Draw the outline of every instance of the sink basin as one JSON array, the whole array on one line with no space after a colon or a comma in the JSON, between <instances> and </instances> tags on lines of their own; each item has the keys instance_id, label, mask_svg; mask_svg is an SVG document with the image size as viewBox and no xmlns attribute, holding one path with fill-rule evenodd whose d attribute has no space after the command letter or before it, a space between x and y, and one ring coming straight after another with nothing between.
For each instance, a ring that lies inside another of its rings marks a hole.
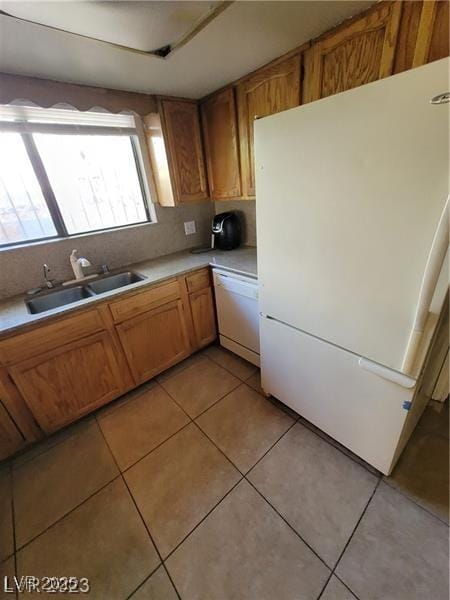
<instances>
[{"instance_id":1,"label":"sink basin","mask_svg":"<svg viewBox=\"0 0 450 600\"><path fill-rule=\"evenodd\" d=\"M24 301L31 314L41 313L52 309L61 306L75 302L93 296L93 292L85 287L81 286L74 287L49 293L45 295Z\"/></svg>"},{"instance_id":2,"label":"sink basin","mask_svg":"<svg viewBox=\"0 0 450 600\"><path fill-rule=\"evenodd\" d=\"M146 277L133 272L126 272L108 276L90 283L87 287L96 294L100 294L122 287L144 280Z\"/></svg>"},{"instance_id":3,"label":"sink basin","mask_svg":"<svg viewBox=\"0 0 450 600\"><path fill-rule=\"evenodd\" d=\"M84 286L77 286L70 288L47 293L47 294L26 300L25 301L28 311L32 314L40 313L87 298L135 283L144 280L145 277L133 272L126 272L102 278Z\"/></svg>"}]
</instances>

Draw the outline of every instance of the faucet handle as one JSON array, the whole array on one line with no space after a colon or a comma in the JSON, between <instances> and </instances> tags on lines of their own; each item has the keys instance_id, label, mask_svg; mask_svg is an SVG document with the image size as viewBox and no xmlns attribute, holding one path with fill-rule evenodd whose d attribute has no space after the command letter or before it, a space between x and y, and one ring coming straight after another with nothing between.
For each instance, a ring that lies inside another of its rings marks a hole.
<instances>
[{"instance_id":1,"label":"faucet handle","mask_svg":"<svg viewBox=\"0 0 450 600\"><path fill-rule=\"evenodd\" d=\"M54 281L56 280L49 278L49 274L51 271L50 266L49 268L48 264L44 263L43 265L43 269L44 277L46 285L47 288L52 289L54 286Z\"/></svg>"}]
</instances>

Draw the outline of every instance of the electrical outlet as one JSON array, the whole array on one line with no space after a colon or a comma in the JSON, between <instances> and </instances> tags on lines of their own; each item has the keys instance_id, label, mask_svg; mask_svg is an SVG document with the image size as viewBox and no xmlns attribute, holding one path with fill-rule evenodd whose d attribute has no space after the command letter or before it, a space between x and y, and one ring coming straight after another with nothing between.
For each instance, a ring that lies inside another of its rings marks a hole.
<instances>
[{"instance_id":1,"label":"electrical outlet","mask_svg":"<svg viewBox=\"0 0 450 600\"><path fill-rule=\"evenodd\" d=\"M195 234L196 232L196 230L195 221L190 221L188 222L184 222L184 226L185 234L188 235Z\"/></svg>"}]
</instances>

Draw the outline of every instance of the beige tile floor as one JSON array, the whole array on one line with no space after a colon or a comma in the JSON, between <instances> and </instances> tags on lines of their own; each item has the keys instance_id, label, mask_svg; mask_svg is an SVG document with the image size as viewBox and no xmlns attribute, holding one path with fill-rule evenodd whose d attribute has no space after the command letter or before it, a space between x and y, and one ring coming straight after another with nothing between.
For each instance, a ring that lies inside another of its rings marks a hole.
<instances>
[{"instance_id":1,"label":"beige tile floor","mask_svg":"<svg viewBox=\"0 0 450 600\"><path fill-rule=\"evenodd\" d=\"M448 406L428 409L391 478L383 478L279 404L262 396L258 369L220 348L211 347L169 370L146 385L0 467L0 575L69 576L90 578L91 591L86 598L105 600L319 600L448 600ZM0 599L15 597L0 591Z\"/></svg>"}]
</instances>

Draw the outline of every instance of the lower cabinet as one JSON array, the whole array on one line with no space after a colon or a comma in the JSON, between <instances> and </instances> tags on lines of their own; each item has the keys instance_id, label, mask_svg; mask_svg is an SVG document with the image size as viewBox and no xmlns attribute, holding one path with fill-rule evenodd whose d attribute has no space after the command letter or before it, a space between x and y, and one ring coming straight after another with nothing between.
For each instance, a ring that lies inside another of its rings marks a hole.
<instances>
[{"instance_id":1,"label":"lower cabinet","mask_svg":"<svg viewBox=\"0 0 450 600\"><path fill-rule=\"evenodd\" d=\"M20 449L25 443L25 441L20 432L4 407L0 401L0 461Z\"/></svg>"},{"instance_id":2,"label":"lower cabinet","mask_svg":"<svg viewBox=\"0 0 450 600\"><path fill-rule=\"evenodd\" d=\"M12 454L24 446L59 429L118 397L133 387L146 381L189 356L192 352L212 342L216 337L215 311L208 268L203 268L182 277L172 279L117 298L63 318L51 319L26 331L0 340L0 460Z\"/></svg>"},{"instance_id":3,"label":"lower cabinet","mask_svg":"<svg viewBox=\"0 0 450 600\"><path fill-rule=\"evenodd\" d=\"M136 383L142 383L188 356L190 352L190 346L184 319L182 300L176 300L122 322L116 326L120 340Z\"/></svg>"},{"instance_id":4,"label":"lower cabinet","mask_svg":"<svg viewBox=\"0 0 450 600\"><path fill-rule=\"evenodd\" d=\"M123 389L118 365L109 332L102 331L43 353L11 366L8 370L10 375L41 428L48 433L53 431L71 422L120 395Z\"/></svg>"},{"instance_id":5,"label":"lower cabinet","mask_svg":"<svg viewBox=\"0 0 450 600\"><path fill-rule=\"evenodd\" d=\"M214 341L217 335L214 304L211 286L189 295L197 348L200 348Z\"/></svg>"}]
</instances>

